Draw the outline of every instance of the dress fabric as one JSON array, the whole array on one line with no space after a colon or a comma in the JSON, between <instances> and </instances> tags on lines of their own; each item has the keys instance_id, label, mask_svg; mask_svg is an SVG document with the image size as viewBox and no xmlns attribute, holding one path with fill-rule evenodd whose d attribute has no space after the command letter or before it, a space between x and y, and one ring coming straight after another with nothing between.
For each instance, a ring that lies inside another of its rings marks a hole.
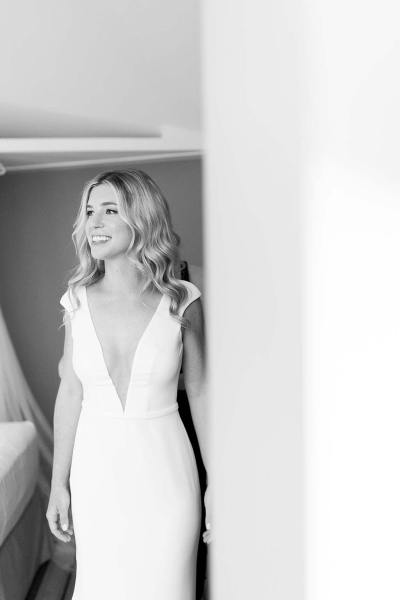
<instances>
[{"instance_id":1,"label":"dress fabric","mask_svg":"<svg viewBox=\"0 0 400 600\"><path fill-rule=\"evenodd\" d=\"M201 497L198 473L193 450L178 411L177 388L183 350L180 324L169 313L170 296L164 295L139 341L133 360L125 407L121 403L107 369L88 305L86 287L76 288L80 303L79 309L66 291L59 302L71 313L71 327L73 344L72 363L83 389L82 407L76 433L70 473L71 506L76 548L77 573L73 600L195 600L196 563L201 521ZM202 294L192 283L181 281L188 289L188 298L178 312L182 316L186 307Z\"/></svg>"}]
</instances>

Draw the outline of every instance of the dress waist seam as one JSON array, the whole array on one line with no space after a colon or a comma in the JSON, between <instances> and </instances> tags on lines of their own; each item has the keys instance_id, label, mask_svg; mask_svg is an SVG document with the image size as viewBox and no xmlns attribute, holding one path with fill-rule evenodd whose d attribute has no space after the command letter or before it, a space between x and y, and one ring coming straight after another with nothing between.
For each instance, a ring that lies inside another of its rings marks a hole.
<instances>
[{"instance_id":1,"label":"dress waist seam","mask_svg":"<svg viewBox=\"0 0 400 600\"><path fill-rule=\"evenodd\" d=\"M169 406L162 409L150 411L145 413L138 414L131 413L128 411L126 412L121 410L121 414L116 414L112 412L98 412L90 408L86 407L84 401L82 404L82 414L92 417L113 418L119 419L134 420L143 420L157 418L165 416L177 411L178 411L178 403L176 402Z\"/></svg>"}]
</instances>

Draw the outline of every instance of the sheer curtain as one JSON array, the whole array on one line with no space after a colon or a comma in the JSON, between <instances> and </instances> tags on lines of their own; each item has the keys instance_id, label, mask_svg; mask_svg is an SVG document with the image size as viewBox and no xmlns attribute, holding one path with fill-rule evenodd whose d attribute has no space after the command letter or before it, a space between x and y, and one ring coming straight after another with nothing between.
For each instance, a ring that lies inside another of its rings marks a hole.
<instances>
[{"instance_id":1,"label":"sheer curtain","mask_svg":"<svg viewBox=\"0 0 400 600\"><path fill-rule=\"evenodd\" d=\"M40 457L39 487L47 503L50 491L52 461L53 441L52 429L35 400L22 371L16 354L0 306L0 421L17 421L28 420L34 423L38 434ZM65 544L53 537L53 548L52 561L65 571L74 569L75 551L74 537L69 544Z\"/></svg>"},{"instance_id":2,"label":"sheer curtain","mask_svg":"<svg viewBox=\"0 0 400 600\"><path fill-rule=\"evenodd\" d=\"M34 423L38 433L40 456L40 464L39 487L47 498L50 488L53 436L50 426L36 402L24 376L10 338L1 308L0 309L0 421L17 421L28 420Z\"/></svg>"}]
</instances>

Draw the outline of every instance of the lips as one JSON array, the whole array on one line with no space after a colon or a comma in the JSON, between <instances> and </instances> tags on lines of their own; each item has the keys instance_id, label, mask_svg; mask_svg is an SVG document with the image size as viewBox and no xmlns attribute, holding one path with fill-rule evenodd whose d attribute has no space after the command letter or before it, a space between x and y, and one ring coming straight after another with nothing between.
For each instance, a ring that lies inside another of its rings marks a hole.
<instances>
[{"instance_id":1,"label":"lips","mask_svg":"<svg viewBox=\"0 0 400 600\"><path fill-rule=\"evenodd\" d=\"M111 238L111 236L109 236L101 234L94 234L96 235L92 235L92 243L94 244L107 243Z\"/></svg>"}]
</instances>

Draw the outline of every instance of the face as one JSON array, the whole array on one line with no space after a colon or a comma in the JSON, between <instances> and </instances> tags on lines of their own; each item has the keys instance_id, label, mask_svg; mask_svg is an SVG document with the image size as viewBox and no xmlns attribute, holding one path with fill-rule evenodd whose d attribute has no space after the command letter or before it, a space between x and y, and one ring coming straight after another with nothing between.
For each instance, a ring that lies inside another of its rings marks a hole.
<instances>
[{"instance_id":1,"label":"face","mask_svg":"<svg viewBox=\"0 0 400 600\"><path fill-rule=\"evenodd\" d=\"M86 221L85 230L93 258L104 260L114 258L125 253L132 239L132 233L128 225L123 221L119 215L119 201L117 195L112 187L106 184L101 184L92 189L86 207Z\"/></svg>"}]
</instances>

